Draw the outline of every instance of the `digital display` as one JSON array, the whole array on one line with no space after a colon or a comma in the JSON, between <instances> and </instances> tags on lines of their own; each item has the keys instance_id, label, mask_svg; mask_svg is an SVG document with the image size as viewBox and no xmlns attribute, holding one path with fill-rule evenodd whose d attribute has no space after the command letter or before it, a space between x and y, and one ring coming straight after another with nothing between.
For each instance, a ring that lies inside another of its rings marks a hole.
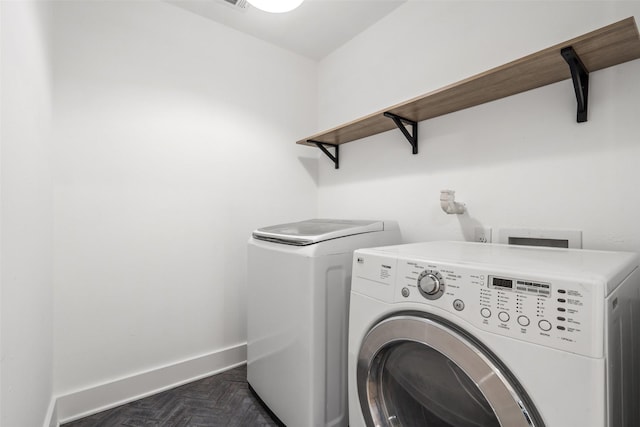
<instances>
[{"instance_id":1,"label":"digital display","mask_svg":"<svg viewBox=\"0 0 640 427\"><path fill-rule=\"evenodd\" d=\"M527 281L523 279L515 279L493 276L489 276L489 281L488 286L495 289L506 290L510 290L518 292L523 292L540 297L549 297L551 294L551 284L549 283Z\"/></svg>"},{"instance_id":2,"label":"digital display","mask_svg":"<svg viewBox=\"0 0 640 427\"><path fill-rule=\"evenodd\" d=\"M492 285L495 287L513 289L513 280L509 279L505 279L496 277L492 277Z\"/></svg>"}]
</instances>

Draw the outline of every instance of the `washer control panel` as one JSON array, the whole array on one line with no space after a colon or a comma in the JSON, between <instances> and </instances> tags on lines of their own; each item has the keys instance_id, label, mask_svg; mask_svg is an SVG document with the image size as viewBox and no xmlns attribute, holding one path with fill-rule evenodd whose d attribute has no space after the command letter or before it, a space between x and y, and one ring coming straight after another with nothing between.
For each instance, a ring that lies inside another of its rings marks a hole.
<instances>
[{"instance_id":1,"label":"washer control panel","mask_svg":"<svg viewBox=\"0 0 640 427\"><path fill-rule=\"evenodd\" d=\"M600 301L600 311L597 310L595 290L599 288L559 278L531 277L525 274L518 274L472 268L462 265L433 264L418 260L398 259L393 302L410 302L428 304L439 309L429 311L438 314L440 309L451 313L472 326L490 332L592 357L600 357L603 352L595 325L604 301Z\"/></svg>"}]
</instances>

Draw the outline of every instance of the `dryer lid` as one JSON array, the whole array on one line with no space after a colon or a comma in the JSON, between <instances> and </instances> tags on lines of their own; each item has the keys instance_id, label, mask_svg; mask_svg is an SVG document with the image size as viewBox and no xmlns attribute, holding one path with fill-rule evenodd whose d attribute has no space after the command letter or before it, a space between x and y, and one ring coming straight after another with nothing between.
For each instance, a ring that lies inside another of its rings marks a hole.
<instances>
[{"instance_id":1,"label":"dryer lid","mask_svg":"<svg viewBox=\"0 0 640 427\"><path fill-rule=\"evenodd\" d=\"M360 220L324 219L311 219L304 221L277 225L260 228L254 231L252 235L256 239L269 241L277 243L301 246L311 245L324 241L364 233L384 231L384 221Z\"/></svg>"}]
</instances>

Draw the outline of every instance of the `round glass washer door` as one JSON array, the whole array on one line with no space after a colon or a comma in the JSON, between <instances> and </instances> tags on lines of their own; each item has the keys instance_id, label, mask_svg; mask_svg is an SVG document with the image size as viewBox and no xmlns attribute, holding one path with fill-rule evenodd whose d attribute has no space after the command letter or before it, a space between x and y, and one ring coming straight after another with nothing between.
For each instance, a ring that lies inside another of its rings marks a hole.
<instances>
[{"instance_id":1,"label":"round glass washer door","mask_svg":"<svg viewBox=\"0 0 640 427\"><path fill-rule=\"evenodd\" d=\"M544 427L543 422L524 391L517 381L488 350L463 331L442 319L431 316L402 315L390 318L378 323L364 338L358 358L357 373L358 395L363 416L368 426L384 427L388 426L421 427Z\"/></svg>"}]
</instances>

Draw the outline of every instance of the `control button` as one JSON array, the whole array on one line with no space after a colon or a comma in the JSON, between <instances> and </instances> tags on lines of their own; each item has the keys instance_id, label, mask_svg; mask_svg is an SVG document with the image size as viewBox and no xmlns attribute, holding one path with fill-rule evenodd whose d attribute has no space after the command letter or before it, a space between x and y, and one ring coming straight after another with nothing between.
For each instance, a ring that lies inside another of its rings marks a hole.
<instances>
[{"instance_id":1,"label":"control button","mask_svg":"<svg viewBox=\"0 0 640 427\"><path fill-rule=\"evenodd\" d=\"M530 320L527 316L521 315L517 318L518 323L522 326L529 326L530 322Z\"/></svg>"},{"instance_id":2,"label":"control button","mask_svg":"<svg viewBox=\"0 0 640 427\"><path fill-rule=\"evenodd\" d=\"M539 328L544 331L548 331L551 330L552 326L550 322L546 320L540 320L538 323Z\"/></svg>"},{"instance_id":3,"label":"control button","mask_svg":"<svg viewBox=\"0 0 640 427\"><path fill-rule=\"evenodd\" d=\"M566 299L562 298L558 298L557 301L561 303L565 303L566 301Z\"/></svg>"},{"instance_id":4,"label":"control button","mask_svg":"<svg viewBox=\"0 0 640 427\"><path fill-rule=\"evenodd\" d=\"M498 314L498 318L502 321L505 322L509 321L510 317L508 313L503 311Z\"/></svg>"},{"instance_id":5,"label":"control button","mask_svg":"<svg viewBox=\"0 0 640 427\"><path fill-rule=\"evenodd\" d=\"M566 290L560 289L558 289L558 293L563 294L567 293L566 292Z\"/></svg>"},{"instance_id":6,"label":"control button","mask_svg":"<svg viewBox=\"0 0 640 427\"><path fill-rule=\"evenodd\" d=\"M558 307L557 310L560 312L565 312L566 310L566 309L562 307Z\"/></svg>"},{"instance_id":7,"label":"control button","mask_svg":"<svg viewBox=\"0 0 640 427\"><path fill-rule=\"evenodd\" d=\"M480 312L483 317L485 318L489 318L491 315L491 310L485 307L486 308L482 308Z\"/></svg>"},{"instance_id":8,"label":"control button","mask_svg":"<svg viewBox=\"0 0 640 427\"><path fill-rule=\"evenodd\" d=\"M565 321L567 319L564 317L559 316L558 315L557 320L561 321Z\"/></svg>"},{"instance_id":9,"label":"control button","mask_svg":"<svg viewBox=\"0 0 640 427\"><path fill-rule=\"evenodd\" d=\"M401 291L402 296L406 298L407 296L408 298L410 294L410 290L407 287L403 287Z\"/></svg>"},{"instance_id":10,"label":"control button","mask_svg":"<svg viewBox=\"0 0 640 427\"><path fill-rule=\"evenodd\" d=\"M465 307L465 305L463 301L459 299L455 299L457 300L454 300L453 305L454 309L458 311L462 311Z\"/></svg>"},{"instance_id":11,"label":"control button","mask_svg":"<svg viewBox=\"0 0 640 427\"><path fill-rule=\"evenodd\" d=\"M557 329L560 330L564 330L567 329L563 326L557 326Z\"/></svg>"}]
</instances>

